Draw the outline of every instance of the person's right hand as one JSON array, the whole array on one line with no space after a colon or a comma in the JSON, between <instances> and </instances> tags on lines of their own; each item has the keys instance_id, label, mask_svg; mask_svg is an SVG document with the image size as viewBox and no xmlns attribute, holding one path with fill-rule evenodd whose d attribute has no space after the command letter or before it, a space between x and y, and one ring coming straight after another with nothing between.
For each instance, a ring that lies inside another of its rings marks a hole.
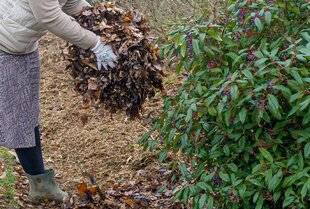
<instances>
[{"instance_id":1,"label":"person's right hand","mask_svg":"<svg viewBox=\"0 0 310 209\"><path fill-rule=\"evenodd\" d=\"M97 60L97 66L99 71L102 70L102 66L104 70L108 70L109 68L113 68L116 66L117 62L117 57L113 51L111 47L112 46L106 45L99 40L94 48L90 49L95 53Z\"/></svg>"}]
</instances>

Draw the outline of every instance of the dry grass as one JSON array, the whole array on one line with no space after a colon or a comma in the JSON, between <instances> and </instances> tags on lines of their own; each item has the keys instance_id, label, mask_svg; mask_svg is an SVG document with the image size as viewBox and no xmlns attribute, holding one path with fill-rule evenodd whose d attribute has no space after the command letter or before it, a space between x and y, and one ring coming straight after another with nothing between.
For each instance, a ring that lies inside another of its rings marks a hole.
<instances>
[{"instance_id":1,"label":"dry grass","mask_svg":"<svg viewBox=\"0 0 310 209\"><path fill-rule=\"evenodd\" d=\"M148 18L153 28L158 34L163 35L167 31L169 24L174 24L188 18L201 15L208 16L214 16L215 11L218 11L219 5L223 4L224 0L169 0L116 0L115 2L121 6L126 7L135 8L144 13ZM88 0L92 3L103 1L101 0Z\"/></svg>"}]
</instances>

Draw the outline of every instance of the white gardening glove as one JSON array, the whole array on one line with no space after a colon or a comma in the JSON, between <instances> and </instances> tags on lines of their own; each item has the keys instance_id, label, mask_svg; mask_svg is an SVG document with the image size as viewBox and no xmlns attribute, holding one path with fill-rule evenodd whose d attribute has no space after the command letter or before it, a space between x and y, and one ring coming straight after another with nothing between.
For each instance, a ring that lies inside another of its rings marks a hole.
<instances>
[{"instance_id":1,"label":"white gardening glove","mask_svg":"<svg viewBox=\"0 0 310 209\"><path fill-rule=\"evenodd\" d=\"M97 65L99 72L102 68L103 66L104 70L108 70L108 67L113 68L114 68L117 62L117 57L114 53L111 47L112 46L106 45L99 40L94 48L90 49L95 53L97 60Z\"/></svg>"}]
</instances>

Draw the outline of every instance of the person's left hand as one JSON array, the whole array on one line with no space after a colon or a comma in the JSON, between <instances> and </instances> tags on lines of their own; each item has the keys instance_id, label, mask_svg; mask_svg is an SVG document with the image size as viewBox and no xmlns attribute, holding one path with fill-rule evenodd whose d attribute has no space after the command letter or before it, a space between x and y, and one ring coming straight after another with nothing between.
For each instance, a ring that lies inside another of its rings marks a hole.
<instances>
[{"instance_id":1,"label":"person's left hand","mask_svg":"<svg viewBox=\"0 0 310 209\"><path fill-rule=\"evenodd\" d=\"M117 57L113 51L111 47L112 46L106 45L99 40L95 47L91 49L95 54L97 59L97 66L99 71L102 70L102 66L104 70L108 70L108 68L114 68L116 65L117 61Z\"/></svg>"}]
</instances>

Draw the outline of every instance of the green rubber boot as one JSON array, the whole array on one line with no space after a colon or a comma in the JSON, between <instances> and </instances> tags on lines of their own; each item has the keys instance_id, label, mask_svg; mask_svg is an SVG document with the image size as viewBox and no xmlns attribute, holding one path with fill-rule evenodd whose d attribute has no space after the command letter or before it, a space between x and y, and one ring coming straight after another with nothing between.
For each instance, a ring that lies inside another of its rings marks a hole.
<instances>
[{"instance_id":1,"label":"green rubber boot","mask_svg":"<svg viewBox=\"0 0 310 209\"><path fill-rule=\"evenodd\" d=\"M29 182L30 189L29 193L29 197L31 201L36 203L41 201L44 200L50 200L59 202L63 202L67 201L68 197L68 194L60 189L56 183L55 180L55 174L53 170L46 170L44 174L37 175L31 176L32 175L27 175Z\"/></svg>"}]
</instances>

